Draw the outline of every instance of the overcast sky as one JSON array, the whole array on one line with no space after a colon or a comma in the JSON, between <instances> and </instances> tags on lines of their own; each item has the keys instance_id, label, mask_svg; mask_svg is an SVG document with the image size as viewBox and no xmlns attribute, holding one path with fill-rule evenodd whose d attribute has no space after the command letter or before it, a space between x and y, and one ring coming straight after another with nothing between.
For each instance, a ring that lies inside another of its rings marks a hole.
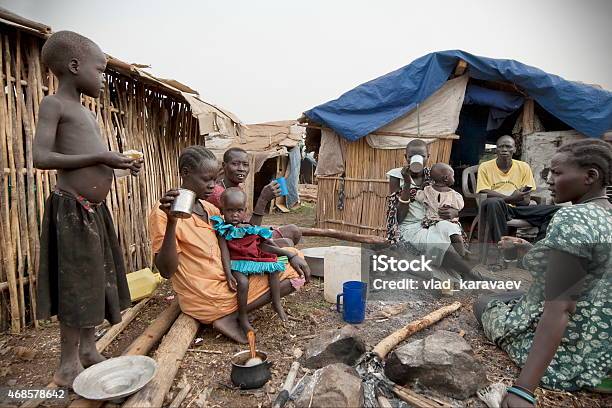
<instances>
[{"instance_id":1,"label":"overcast sky","mask_svg":"<svg viewBox=\"0 0 612 408\"><path fill-rule=\"evenodd\" d=\"M61 0L0 0L2 6L25 17L50 25L56 31L67 29L81 33L98 43L104 51L127 62L150 64L156 76L176 79L197 90L204 99L229 109L247 123L298 118L303 111L337 97L355 86L405 65L430 52L449 49L460 49L482 56L515 59L569 79L599 84L612 91L612 0L483 0L475 1L307 0L225 0L221 1L171 0L109 0L93 1Z\"/></svg>"}]
</instances>

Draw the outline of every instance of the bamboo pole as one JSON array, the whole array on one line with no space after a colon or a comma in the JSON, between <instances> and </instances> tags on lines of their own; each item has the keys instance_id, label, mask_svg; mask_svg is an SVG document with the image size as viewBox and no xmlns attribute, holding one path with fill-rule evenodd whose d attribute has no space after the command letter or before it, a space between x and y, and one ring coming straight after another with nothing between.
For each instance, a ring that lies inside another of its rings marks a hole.
<instances>
[{"instance_id":1,"label":"bamboo pole","mask_svg":"<svg viewBox=\"0 0 612 408\"><path fill-rule=\"evenodd\" d=\"M22 277L23 278L28 267L27 263L31 258L29 247L29 240L26 214L27 210L24 177L18 173L16 185L17 189L18 199L19 246L21 257L18 271L19 283L19 297L21 326L26 328L26 321L25 290ZM16 148L15 168L20 169L25 168L24 157L22 118L24 114L22 107L23 96L22 89L20 85L22 71L21 32L17 30L16 37L16 50L14 58L15 72L16 81L15 86L15 101L16 113L13 138Z\"/></svg>"},{"instance_id":2,"label":"bamboo pole","mask_svg":"<svg viewBox=\"0 0 612 408\"><path fill-rule=\"evenodd\" d=\"M384 238L375 236L352 233L344 231L340 231L332 229L328 229L310 228L300 227L300 231L303 236L311 236L335 238L336 239L354 242L372 244L381 244L387 242Z\"/></svg>"},{"instance_id":3,"label":"bamboo pole","mask_svg":"<svg viewBox=\"0 0 612 408\"><path fill-rule=\"evenodd\" d=\"M15 155L13 152L13 136L14 132L13 105L14 107L13 86L9 78L11 71L10 44L8 40L8 35L4 35L4 63L7 79L6 90L7 88L6 114L7 120L6 131L8 162L10 170L9 180L13 180L16 185L17 178L15 164ZM21 323L19 303L19 297L17 287L17 271L20 260L18 251L9 242L8 246L10 251L8 255L12 257L9 260L9 269L7 272L7 278L9 285L11 308L11 329L13 333L18 333L21 328ZM10 198L9 211L9 231L8 236L11 237L10 242L13 241L12 237L20 237L17 226L18 222L18 208L17 193L12 193ZM14 262L17 258L17 264Z\"/></svg>"}]
</instances>

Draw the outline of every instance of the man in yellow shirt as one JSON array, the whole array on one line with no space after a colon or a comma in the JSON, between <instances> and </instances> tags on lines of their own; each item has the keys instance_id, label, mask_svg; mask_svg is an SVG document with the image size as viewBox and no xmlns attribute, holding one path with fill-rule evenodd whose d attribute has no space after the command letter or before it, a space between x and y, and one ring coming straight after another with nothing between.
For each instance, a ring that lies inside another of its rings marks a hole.
<instances>
[{"instance_id":1,"label":"man in yellow shirt","mask_svg":"<svg viewBox=\"0 0 612 408\"><path fill-rule=\"evenodd\" d=\"M502 136L497 141L497 158L483 163L479 167L477 179L477 192L486 194L487 198L480 204L479 237L479 243L497 243L503 236L508 234L507 227L507 222L512 219L522 219L539 228L537 240L544 238L548 224L559 207L554 205L529 205L531 192L536 186L532 171L528 164L511 158L516 151L515 140L510 136Z\"/></svg>"}]
</instances>

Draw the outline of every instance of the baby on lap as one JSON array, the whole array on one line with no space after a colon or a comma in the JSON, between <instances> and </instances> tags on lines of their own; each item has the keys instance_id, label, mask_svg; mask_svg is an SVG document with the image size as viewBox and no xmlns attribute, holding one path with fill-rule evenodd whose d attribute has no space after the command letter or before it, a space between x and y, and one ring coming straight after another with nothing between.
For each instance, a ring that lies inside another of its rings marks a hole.
<instances>
[{"instance_id":1,"label":"baby on lap","mask_svg":"<svg viewBox=\"0 0 612 408\"><path fill-rule=\"evenodd\" d=\"M426 211L425 217L422 221L423 228L428 228L443 220L439 214L439 210L445 208L452 208L458 211L464 208L464 201L462 196L450 187L454 184L454 171L448 164L442 163L437 163L432 166L430 173L432 184L417 192L415 200L423 204ZM459 255L465 256L469 253L465 246L465 240L463 236L459 234L454 234L449 237L453 246ZM458 218L456 218L448 221L461 225Z\"/></svg>"}]
</instances>

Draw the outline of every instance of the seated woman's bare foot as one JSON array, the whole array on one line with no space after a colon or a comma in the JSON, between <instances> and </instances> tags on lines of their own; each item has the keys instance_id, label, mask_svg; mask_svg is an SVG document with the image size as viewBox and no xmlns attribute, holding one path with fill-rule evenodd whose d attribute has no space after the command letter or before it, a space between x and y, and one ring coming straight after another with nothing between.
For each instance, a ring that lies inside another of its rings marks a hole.
<instances>
[{"instance_id":1,"label":"seated woman's bare foot","mask_svg":"<svg viewBox=\"0 0 612 408\"><path fill-rule=\"evenodd\" d=\"M213 322L213 328L220 332L227 337L241 344L247 344L248 342L247 338L245 334L242 330L235 315L229 315L217 320Z\"/></svg>"},{"instance_id":2,"label":"seated woman's bare foot","mask_svg":"<svg viewBox=\"0 0 612 408\"><path fill-rule=\"evenodd\" d=\"M93 365L101 362L107 359L102 355L95 349L90 350L80 350L79 355L80 361L84 368L87 368Z\"/></svg>"},{"instance_id":3,"label":"seated woman's bare foot","mask_svg":"<svg viewBox=\"0 0 612 408\"><path fill-rule=\"evenodd\" d=\"M250 323L249 318L248 320L248 315L243 316L245 317L239 317L238 320L239 324L245 335L250 331L256 332L255 331L255 330Z\"/></svg>"},{"instance_id":4,"label":"seated woman's bare foot","mask_svg":"<svg viewBox=\"0 0 612 408\"><path fill-rule=\"evenodd\" d=\"M285 322L289 319L288 318L286 314L282 305L273 305L273 308L279 317L283 322Z\"/></svg>"},{"instance_id":5,"label":"seated woman's bare foot","mask_svg":"<svg viewBox=\"0 0 612 408\"><path fill-rule=\"evenodd\" d=\"M53 381L57 386L62 387L71 388L74 380L84 369L81 363L77 360L73 361L75 362L66 363L60 366L54 374Z\"/></svg>"}]
</instances>

